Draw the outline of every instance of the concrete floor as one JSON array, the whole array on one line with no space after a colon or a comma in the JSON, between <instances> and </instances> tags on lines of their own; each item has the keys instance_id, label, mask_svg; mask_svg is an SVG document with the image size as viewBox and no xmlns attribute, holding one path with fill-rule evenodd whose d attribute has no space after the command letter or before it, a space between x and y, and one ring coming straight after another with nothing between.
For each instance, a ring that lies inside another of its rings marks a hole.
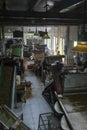
<instances>
[{"instance_id":1,"label":"concrete floor","mask_svg":"<svg viewBox=\"0 0 87 130\"><path fill-rule=\"evenodd\" d=\"M42 92L44 88L44 86L40 79L32 72L31 72L28 70L26 70L24 74L24 76L23 80L30 81L32 82L32 86L31 84L32 90L32 96L26 100L26 103L19 103L17 104L17 108L13 110L17 115L21 115L19 114L23 113L23 120L26 125L30 128L32 129L30 130L38 130L38 126L39 114L44 113L51 112L51 108L50 107L45 100L42 95Z\"/></svg>"}]
</instances>

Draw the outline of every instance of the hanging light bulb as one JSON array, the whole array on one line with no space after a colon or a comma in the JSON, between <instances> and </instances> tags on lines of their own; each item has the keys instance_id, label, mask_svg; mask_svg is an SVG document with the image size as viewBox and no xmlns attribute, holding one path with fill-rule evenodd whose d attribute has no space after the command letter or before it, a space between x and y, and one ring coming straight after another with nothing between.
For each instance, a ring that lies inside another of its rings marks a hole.
<instances>
[{"instance_id":1,"label":"hanging light bulb","mask_svg":"<svg viewBox=\"0 0 87 130\"><path fill-rule=\"evenodd\" d=\"M50 38L47 31L47 26L45 29L45 33L43 37L43 39L50 39ZM47 19L47 9L48 7L47 0L46 1L46 7L45 5L46 9L46 16L45 23Z\"/></svg>"},{"instance_id":2,"label":"hanging light bulb","mask_svg":"<svg viewBox=\"0 0 87 130\"><path fill-rule=\"evenodd\" d=\"M47 28L45 28L45 33L43 37L43 39L50 39L49 34L48 36Z\"/></svg>"},{"instance_id":3,"label":"hanging light bulb","mask_svg":"<svg viewBox=\"0 0 87 130\"><path fill-rule=\"evenodd\" d=\"M34 34L34 36L39 36L37 29L37 26Z\"/></svg>"}]
</instances>

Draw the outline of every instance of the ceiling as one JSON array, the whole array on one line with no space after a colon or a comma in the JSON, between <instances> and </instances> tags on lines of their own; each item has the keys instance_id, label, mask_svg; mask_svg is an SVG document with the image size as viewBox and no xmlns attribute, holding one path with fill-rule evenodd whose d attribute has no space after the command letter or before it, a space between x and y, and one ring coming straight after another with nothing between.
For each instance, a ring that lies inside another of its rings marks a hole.
<instances>
[{"instance_id":1,"label":"ceiling","mask_svg":"<svg viewBox=\"0 0 87 130\"><path fill-rule=\"evenodd\" d=\"M33 25L37 26L46 25L68 25L75 25L80 24L87 23L87 0L46 0L48 1L44 0L0 0L0 24L3 25Z\"/></svg>"}]
</instances>

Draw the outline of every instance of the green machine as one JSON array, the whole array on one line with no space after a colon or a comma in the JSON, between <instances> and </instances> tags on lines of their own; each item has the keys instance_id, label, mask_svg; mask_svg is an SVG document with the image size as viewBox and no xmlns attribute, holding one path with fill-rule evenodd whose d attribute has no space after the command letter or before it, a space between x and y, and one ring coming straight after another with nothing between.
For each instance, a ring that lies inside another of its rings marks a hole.
<instances>
[{"instance_id":1,"label":"green machine","mask_svg":"<svg viewBox=\"0 0 87 130\"><path fill-rule=\"evenodd\" d=\"M17 44L19 45L14 45L12 48L12 55L18 57L24 56L23 55L23 48L21 44Z\"/></svg>"}]
</instances>

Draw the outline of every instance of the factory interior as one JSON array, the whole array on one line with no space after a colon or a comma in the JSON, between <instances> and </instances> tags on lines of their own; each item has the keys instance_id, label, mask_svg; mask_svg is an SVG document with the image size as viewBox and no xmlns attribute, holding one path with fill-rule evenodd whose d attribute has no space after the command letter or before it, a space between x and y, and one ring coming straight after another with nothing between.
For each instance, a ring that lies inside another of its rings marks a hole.
<instances>
[{"instance_id":1,"label":"factory interior","mask_svg":"<svg viewBox=\"0 0 87 130\"><path fill-rule=\"evenodd\" d=\"M87 0L24 0L0 0L0 130L87 130Z\"/></svg>"}]
</instances>

